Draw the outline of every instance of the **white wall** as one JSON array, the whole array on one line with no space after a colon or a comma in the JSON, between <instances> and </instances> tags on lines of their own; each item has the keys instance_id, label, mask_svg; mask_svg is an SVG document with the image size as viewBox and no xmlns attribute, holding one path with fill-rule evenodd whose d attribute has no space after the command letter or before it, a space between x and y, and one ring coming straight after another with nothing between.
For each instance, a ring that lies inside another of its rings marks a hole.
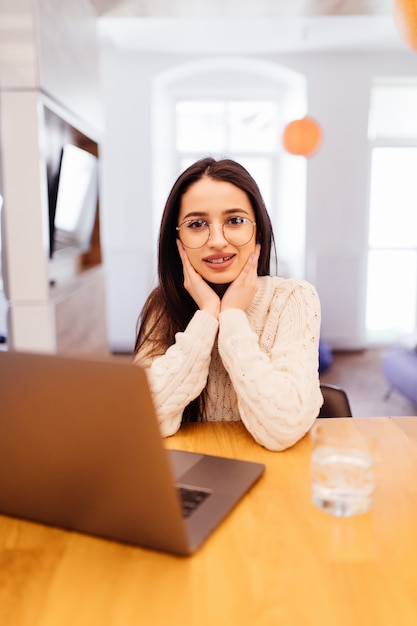
<instances>
[{"instance_id":1,"label":"white wall","mask_svg":"<svg viewBox=\"0 0 417 626\"><path fill-rule=\"evenodd\" d=\"M20 88L31 87L38 84L39 79L38 74L36 42L36 28L34 12L34 6L32 0L1 0L0 5L0 86L16 87Z\"/></svg>"},{"instance_id":2,"label":"white wall","mask_svg":"<svg viewBox=\"0 0 417 626\"><path fill-rule=\"evenodd\" d=\"M119 54L117 50L105 49L102 58L102 82L106 132L102 146L102 158L101 235L106 258L108 311L107 315L110 348L114 351L130 351L134 343L137 318L146 296L156 281L154 260L156 253L153 237L152 207L151 128L151 82L153 74L162 66L144 59L131 58Z\"/></svg>"}]
</instances>

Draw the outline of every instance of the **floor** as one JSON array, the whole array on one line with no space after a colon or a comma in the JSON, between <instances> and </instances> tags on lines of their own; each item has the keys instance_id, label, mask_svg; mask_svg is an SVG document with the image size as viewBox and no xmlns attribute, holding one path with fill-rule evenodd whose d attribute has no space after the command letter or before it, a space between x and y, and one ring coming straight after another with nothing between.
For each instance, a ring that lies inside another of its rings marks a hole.
<instances>
[{"instance_id":1,"label":"floor","mask_svg":"<svg viewBox=\"0 0 417 626\"><path fill-rule=\"evenodd\" d=\"M321 375L322 382L341 386L348 394L353 416L358 417L367 416L371 417L396 416L417 416L417 407L398 391L393 390L387 398L388 385L382 373L381 364L384 351L374 349L361 351L333 353L333 363L328 371Z\"/></svg>"}]
</instances>

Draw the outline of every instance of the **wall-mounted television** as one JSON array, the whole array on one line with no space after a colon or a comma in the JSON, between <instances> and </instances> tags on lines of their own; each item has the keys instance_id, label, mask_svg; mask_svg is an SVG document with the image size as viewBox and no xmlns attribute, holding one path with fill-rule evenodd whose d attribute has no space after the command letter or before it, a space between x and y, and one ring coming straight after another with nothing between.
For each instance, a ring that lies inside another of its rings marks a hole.
<instances>
[{"instance_id":1,"label":"wall-mounted television","mask_svg":"<svg viewBox=\"0 0 417 626\"><path fill-rule=\"evenodd\" d=\"M90 248L97 210L98 198L98 160L96 156L85 150L67 142L62 148L60 162L56 184L56 192L54 206L50 208L50 257L54 258L64 255L86 253Z\"/></svg>"}]
</instances>

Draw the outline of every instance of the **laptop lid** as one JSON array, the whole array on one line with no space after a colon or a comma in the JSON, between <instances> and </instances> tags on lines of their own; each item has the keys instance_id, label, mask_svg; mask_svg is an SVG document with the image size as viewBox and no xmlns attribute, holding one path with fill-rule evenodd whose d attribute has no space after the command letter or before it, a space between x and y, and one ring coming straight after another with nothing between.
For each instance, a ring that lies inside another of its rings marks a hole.
<instances>
[{"instance_id":1,"label":"laptop lid","mask_svg":"<svg viewBox=\"0 0 417 626\"><path fill-rule=\"evenodd\" d=\"M129 362L115 359L100 360L11 351L0 353L0 512L6 514L132 544L183 555L193 553L260 476L265 468L261 464L183 452L165 450L156 419L145 371ZM193 514L184 519L174 478L184 487L200 489L210 494Z\"/></svg>"}]
</instances>

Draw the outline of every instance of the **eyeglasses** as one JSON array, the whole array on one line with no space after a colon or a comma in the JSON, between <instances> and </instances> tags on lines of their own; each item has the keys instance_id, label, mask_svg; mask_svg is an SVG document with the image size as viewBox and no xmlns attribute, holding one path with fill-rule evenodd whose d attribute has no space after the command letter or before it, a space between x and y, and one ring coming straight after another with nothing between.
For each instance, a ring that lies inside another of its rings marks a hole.
<instances>
[{"instance_id":1,"label":"eyeglasses","mask_svg":"<svg viewBox=\"0 0 417 626\"><path fill-rule=\"evenodd\" d=\"M176 228L181 242L186 248L196 249L202 247L208 242L211 235L211 228L213 225L202 219L195 219L185 221ZM232 245L237 247L246 245L252 239L256 223L246 218L238 216L233 216L228 219L221 225L224 239Z\"/></svg>"}]
</instances>

